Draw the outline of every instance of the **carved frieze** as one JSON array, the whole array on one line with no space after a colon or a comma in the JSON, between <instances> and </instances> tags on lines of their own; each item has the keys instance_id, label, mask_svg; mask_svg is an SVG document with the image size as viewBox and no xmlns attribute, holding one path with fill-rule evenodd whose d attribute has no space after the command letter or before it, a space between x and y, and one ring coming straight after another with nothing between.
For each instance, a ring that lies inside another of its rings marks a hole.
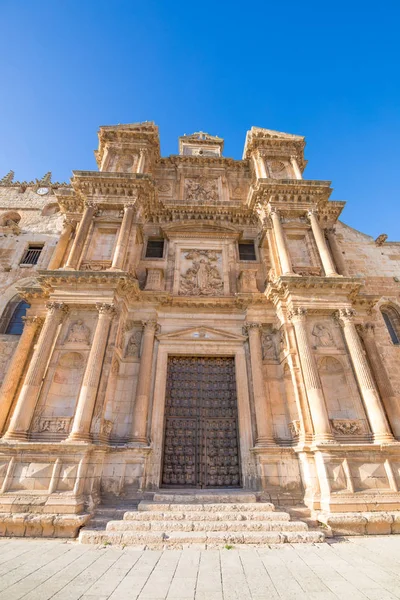
<instances>
[{"instance_id":1,"label":"carved frieze","mask_svg":"<svg viewBox=\"0 0 400 600\"><path fill-rule=\"evenodd\" d=\"M223 291L222 266L222 255L221 251L211 250L194 249L183 251L182 262L182 268L180 276L180 294L188 296L207 296L222 295Z\"/></svg>"},{"instance_id":2,"label":"carved frieze","mask_svg":"<svg viewBox=\"0 0 400 600\"><path fill-rule=\"evenodd\" d=\"M185 178L185 184L184 197L186 201L201 202L213 202L218 201L219 197L218 188L218 178L197 177L195 178Z\"/></svg>"},{"instance_id":3,"label":"carved frieze","mask_svg":"<svg viewBox=\"0 0 400 600\"><path fill-rule=\"evenodd\" d=\"M343 435L351 435L360 434L365 432L363 422L359 420L347 419L331 419L331 425L333 430L336 434Z\"/></svg>"},{"instance_id":4,"label":"carved frieze","mask_svg":"<svg viewBox=\"0 0 400 600\"><path fill-rule=\"evenodd\" d=\"M72 420L72 417L46 417L38 419L37 424L37 431L41 433L62 433L67 435L69 433Z\"/></svg>"}]
</instances>

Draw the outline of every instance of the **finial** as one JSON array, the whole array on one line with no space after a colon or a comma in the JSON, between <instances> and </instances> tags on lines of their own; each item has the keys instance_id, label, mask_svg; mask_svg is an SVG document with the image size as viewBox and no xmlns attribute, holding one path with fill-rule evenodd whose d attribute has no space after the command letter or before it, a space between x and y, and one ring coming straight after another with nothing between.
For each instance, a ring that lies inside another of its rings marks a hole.
<instances>
[{"instance_id":1,"label":"finial","mask_svg":"<svg viewBox=\"0 0 400 600\"><path fill-rule=\"evenodd\" d=\"M12 184L14 177L14 171L12 170L10 170L0 181L1 184Z\"/></svg>"},{"instance_id":2,"label":"finial","mask_svg":"<svg viewBox=\"0 0 400 600\"><path fill-rule=\"evenodd\" d=\"M36 180L37 184L48 185L50 185L52 173L51 172L47 172L40 180Z\"/></svg>"}]
</instances>

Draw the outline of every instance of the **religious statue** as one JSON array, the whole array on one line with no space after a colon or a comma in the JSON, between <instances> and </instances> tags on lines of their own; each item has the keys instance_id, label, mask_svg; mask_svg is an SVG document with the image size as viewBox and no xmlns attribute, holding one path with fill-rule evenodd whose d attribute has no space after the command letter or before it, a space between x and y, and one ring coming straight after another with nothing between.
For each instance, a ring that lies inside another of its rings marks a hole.
<instances>
[{"instance_id":1,"label":"religious statue","mask_svg":"<svg viewBox=\"0 0 400 600\"><path fill-rule=\"evenodd\" d=\"M331 347L335 345L333 338L328 328L321 324L316 324L313 329L312 334L316 339L316 346L327 347Z\"/></svg>"},{"instance_id":2,"label":"religious statue","mask_svg":"<svg viewBox=\"0 0 400 600\"><path fill-rule=\"evenodd\" d=\"M90 343L90 329L84 324L83 320L79 319L79 320L73 323L70 328L66 341L67 342L83 343L88 344Z\"/></svg>"},{"instance_id":3,"label":"religious statue","mask_svg":"<svg viewBox=\"0 0 400 600\"><path fill-rule=\"evenodd\" d=\"M184 295L215 295L223 293L223 281L217 265L219 256L217 252L212 250L192 250L185 253L185 258L192 261L192 266L188 268L185 274L181 275L181 286L180 293Z\"/></svg>"},{"instance_id":4,"label":"religious statue","mask_svg":"<svg viewBox=\"0 0 400 600\"><path fill-rule=\"evenodd\" d=\"M272 333L264 333L262 336L262 341L263 359L276 359L276 350L274 337Z\"/></svg>"},{"instance_id":5,"label":"religious statue","mask_svg":"<svg viewBox=\"0 0 400 600\"><path fill-rule=\"evenodd\" d=\"M127 356L137 358L139 355L141 340L141 332L139 331L135 331L129 338L126 348L125 352L125 356Z\"/></svg>"}]
</instances>

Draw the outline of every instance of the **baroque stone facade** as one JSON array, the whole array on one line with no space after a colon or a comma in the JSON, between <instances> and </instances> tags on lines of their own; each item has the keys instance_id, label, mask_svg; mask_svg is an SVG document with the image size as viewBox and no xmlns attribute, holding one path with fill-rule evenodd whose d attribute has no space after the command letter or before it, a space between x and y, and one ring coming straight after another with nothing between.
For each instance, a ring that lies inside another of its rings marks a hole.
<instances>
[{"instance_id":1,"label":"baroque stone facade","mask_svg":"<svg viewBox=\"0 0 400 600\"><path fill-rule=\"evenodd\" d=\"M179 138L179 155L160 157L158 129L152 122L99 128L98 172L74 171L70 184L51 182L51 173L34 182L15 182L12 171L0 181L0 434L0 533L11 535L74 536L100 502L134 501L164 487L238 487L258 493L281 505L306 505L314 516L338 532L360 532L360 511L365 524L361 532L398 531L400 500L400 243L371 238L338 221L345 202L330 200L330 182L304 179L304 137L253 127L247 134L242 161L222 157L223 139L202 132Z\"/></svg>"}]
</instances>

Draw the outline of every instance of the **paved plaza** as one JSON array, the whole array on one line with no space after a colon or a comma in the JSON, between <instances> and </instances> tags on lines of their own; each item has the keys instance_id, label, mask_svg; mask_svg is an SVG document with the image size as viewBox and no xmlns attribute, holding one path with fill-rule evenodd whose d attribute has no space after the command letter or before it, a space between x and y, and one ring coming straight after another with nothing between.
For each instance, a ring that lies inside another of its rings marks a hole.
<instances>
[{"instance_id":1,"label":"paved plaza","mask_svg":"<svg viewBox=\"0 0 400 600\"><path fill-rule=\"evenodd\" d=\"M337 599L364 600L394 600L400 598L400 536L351 538L319 544L286 544L274 547L213 550L188 550L144 551L139 549L81 545L74 541L5 539L0 542L0 600L234 600L269 600L282 599L333 600Z\"/></svg>"}]
</instances>

